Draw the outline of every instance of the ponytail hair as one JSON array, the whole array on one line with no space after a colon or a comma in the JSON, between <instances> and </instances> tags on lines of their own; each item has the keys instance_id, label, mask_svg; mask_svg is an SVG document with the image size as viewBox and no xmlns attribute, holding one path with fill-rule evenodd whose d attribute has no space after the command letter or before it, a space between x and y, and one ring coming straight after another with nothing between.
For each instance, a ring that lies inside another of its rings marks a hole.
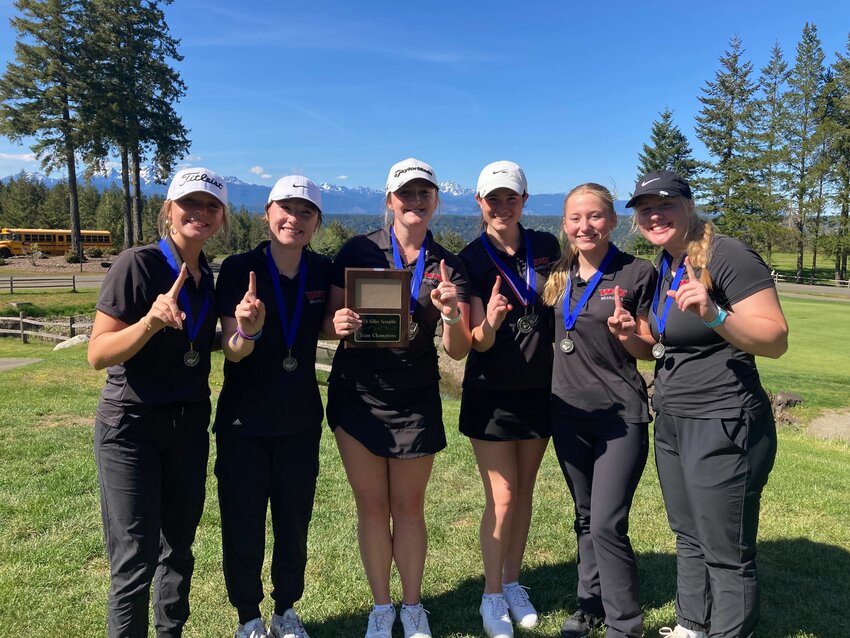
<instances>
[{"instance_id":1,"label":"ponytail hair","mask_svg":"<svg viewBox=\"0 0 850 638\"><path fill-rule=\"evenodd\" d=\"M711 259L711 242L717 231L712 223L701 218L697 214L693 200L683 197L678 197L686 212L688 220L688 227L686 237L688 244L686 249L689 261L692 267L701 269L700 280L707 290L711 290L713 283L707 266Z\"/></svg>"},{"instance_id":2,"label":"ponytail hair","mask_svg":"<svg viewBox=\"0 0 850 638\"><path fill-rule=\"evenodd\" d=\"M562 255L554 265L546 282L542 297L544 304L554 307L564 297L567 279L570 272L578 260L579 252L577 248L565 240ZM567 204L572 196L587 193L595 196L600 200L603 210L610 216L612 229L616 226L618 218L614 209L614 199L612 194L605 186L591 182L578 185L568 192L564 201L564 218L566 214Z\"/></svg>"}]
</instances>

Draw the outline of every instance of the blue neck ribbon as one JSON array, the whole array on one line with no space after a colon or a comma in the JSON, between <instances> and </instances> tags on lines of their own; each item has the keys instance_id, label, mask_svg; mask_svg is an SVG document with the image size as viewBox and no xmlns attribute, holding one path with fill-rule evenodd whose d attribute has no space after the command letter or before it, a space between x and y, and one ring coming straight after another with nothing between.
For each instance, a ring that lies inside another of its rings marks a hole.
<instances>
[{"instance_id":1,"label":"blue neck ribbon","mask_svg":"<svg viewBox=\"0 0 850 638\"><path fill-rule=\"evenodd\" d=\"M509 268L499 257L487 237L486 232L481 233L480 240L491 260L523 306L533 305L536 298L535 275L532 249L526 228L522 228L526 251L526 264L525 281L521 280L518 275Z\"/></svg>"},{"instance_id":2,"label":"blue neck ribbon","mask_svg":"<svg viewBox=\"0 0 850 638\"><path fill-rule=\"evenodd\" d=\"M582 309L585 307L589 299L593 294L607 267L613 258L619 251L613 244L609 244L609 248L598 269L590 279L582 296L574 308L570 310L569 305L571 296L572 282L572 275L568 275L563 301L563 313L565 330L568 332L572 330Z\"/></svg>"},{"instance_id":3,"label":"blue neck ribbon","mask_svg":"<svg viewBox=\"0 0 850 638\"><path fill-rule=\"evenodd\" d=\"M186 317L186 325L190 344L193 345L202 324L209 310L210 304L210 299L205 288L201 285L204 295L203 303L196 321L193 317L190 301L186 290L182 287L178 295L179 301L179 305L185 313ZM176 278L179 277L180 269L177 264L176 259L166 239L160 239L158 243L160 249L167 261Z\"/></svg>"},{"instance_id":4,"label":"blue neck ribbon","mask_svg":"<svg viewBox=\"0 0 850 638\"><path fill-rule=\"evenodd\" d=\"M661 293L661 289L664 278L667 271L671 266L672 258L669 254L665 252L662 257L659 275L654 294L652 306L652 314L655 319L659 334L659 337L663 337L665 330L667 317L673 302L673 297L667 296L661 316L657 316L657 311ZM686 254L684 254L676 271L669 290L674 292L678 290L685 271L685 260Z\"/></svg>"},{"instance_id":5,"label":"blue neck ribbon","mask_svg":"<svg viewBox=\"0 0 850 638\"><path fill-rule=\"evenodd\" d=\"M267 265L272 281L283 335L286 346L291 351L294 344L302 313L304 296L305 296L307 273L305 253L302 249L299 267L299 281L296 301L292 323L289 322L280 279L280 274L275 263L269 246L267 250Z\"/></svg>"},{"instance_id":6,"label":"blue neck ribbon","mask_svg":"<svg viewBox=\"0 0 850 638\"><path fill-rule=\"evenodd\" d=\"M420 249L411 282L411 286L409 310L411 317L416 307L424 275L425 265L425 256L429 239L427 233ZM391 225L390 232L395 269L404 269L405 266L402 260L399 247L394 233L394 229Z\"/></svg>"}]
</instances>

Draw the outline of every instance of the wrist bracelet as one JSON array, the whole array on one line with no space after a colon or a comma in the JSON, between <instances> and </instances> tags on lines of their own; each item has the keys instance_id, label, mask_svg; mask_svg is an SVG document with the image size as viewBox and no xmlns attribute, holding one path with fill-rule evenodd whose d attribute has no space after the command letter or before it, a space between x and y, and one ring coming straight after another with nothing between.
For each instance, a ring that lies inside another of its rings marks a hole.
<instances>
[{"instance_id":1,"label":"wrist bracelet","mask_svg":"<svg viewBox=\"0 0 850 638\"><path fill-rule=\"evenodd\" d=\"M458 313L455 317L451 318L447 316L441 312L441 319L445 325L453 325L459 322L461 318L461 311L459 307L457 307Z\"/></svg>"},{"instance_id":2,"label":"wrist bracelet","mask_svg":"<svg viewBox=\"0 0 850 638\"><path fill-rule=\"evenodd\" d=\"M709 328L714 328L720 326L726 319L728 315L728 312L720 307L716 307L717 309L717 315L712 321L708 322L704 322L704 325Z\"/></svg>"},{"instance_id":3,"label":"wrist bracelet","mask_svg":"<svg viewBox=\"0 0 850 638\"><path fill-rule=\"evenodd\" d=\"M149 318L145 316L141 318L140 322L145 326L146 332L151 332L152 330L152 325Z\"/></svg>"},{"instance_id":4,"label":"wrist bracelet","mask_svg":"<svg viewBox=\"0 0 850 638\"><path fill-rule=\"evenodd\" d=\"M256 341L262 336L263 330L262 328L256 333L253 335L249 335L245 333L240 329L238 324L236 328L236 333L243 339L249 341Z\"/></svg>"}]
</instances>

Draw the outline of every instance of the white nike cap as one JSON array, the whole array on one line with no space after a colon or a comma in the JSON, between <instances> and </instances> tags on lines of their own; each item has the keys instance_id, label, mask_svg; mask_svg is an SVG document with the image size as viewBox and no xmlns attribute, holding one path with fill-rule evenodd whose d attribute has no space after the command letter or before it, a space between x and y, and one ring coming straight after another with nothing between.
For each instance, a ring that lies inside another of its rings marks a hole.
<instances>
[{"instance_id":1,"label":"white nike cap","mask_svg":"<svg viewBox=\"0 0 850 638\"><path fill-rule=\"evenodd\" d=\"M194 167L192 168L184 168L176 172L170 183L166 196L168 200L174 201L193 193L204 192L211 194L226 207L228 206L228 197L226 183L222 177L210 170L202 167Z\"/></svg>"},{"instance_id":2,"label":"white nike cap","mask_svg":"<svg viewBox=\"0 0 850 638\"><path fill-rule=\"evenodd\" d=\"M391 193L397 191L406 183L415 179L424 179L432 183L435 187L439 188L435 173L431 166L414 158L408 158L397 163L392 166L387 177L386 188L386 193Z\"/></svg>"},{"instance_id":3,"label":"white nike cap","mask_svg":"<svg viewBox=\"0 0 850 638\"><path fill-rule=\"evenodd\" d=\"M281 201L291 199L302 199L310 202L316 206L321 213L322 207L321 191L318 186L306 177L298 175L281 177L274 185L271 190L268 199L268 203L275 201Z\"/></svg>"},{"instance_id":4,"label":"white nike cap","mask_svg":"<svg viewBox=\"0 0 850 638\"><path fill-rule=\"evenodd\" d=\"M518 194L522 195L528 192L528 186L526 177L521 167L516 163L509 161L499 161L486 165L480 174L477 183L477 195L482 198L491 192L499 188L507 188Z\"/></svg>"}]
</instances>

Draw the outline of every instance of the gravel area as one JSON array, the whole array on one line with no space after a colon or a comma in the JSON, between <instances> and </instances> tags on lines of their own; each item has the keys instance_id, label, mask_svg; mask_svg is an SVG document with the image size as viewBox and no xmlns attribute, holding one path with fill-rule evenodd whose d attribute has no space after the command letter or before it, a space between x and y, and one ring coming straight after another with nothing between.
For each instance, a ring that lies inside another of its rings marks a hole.
<instances>
[{"instance_id":1,"label":"gravel area","mask_svg":"<svg viewBox=\"0 0 850 638\"><path fill-rule=\"evenodd\" d=\"M850 442L850 409L828 410L821 416L811 421L806 428L806 433L815 437L829 439L838 439Z\"/></svg>"},{"instance_id":2,"label":"gravel area","mask_svg":"<svg viewBox=\"0 0 850 638\"><path fill-rule=\"evenodd\" d=\"M36 260L35 264L27 257L14 257L5 260L5 264L0 266L0 275L15 274L37 275L48 274L61 274L70 275L82 273L91 273L101 274L106 272L108 268L103 266L102 263L110 263L115 260L115 256L106 256L101 259L90 259L82 264L82 272L80 263L68 263L64 256L53 256Z\"/></svg>"}]
</instances>

